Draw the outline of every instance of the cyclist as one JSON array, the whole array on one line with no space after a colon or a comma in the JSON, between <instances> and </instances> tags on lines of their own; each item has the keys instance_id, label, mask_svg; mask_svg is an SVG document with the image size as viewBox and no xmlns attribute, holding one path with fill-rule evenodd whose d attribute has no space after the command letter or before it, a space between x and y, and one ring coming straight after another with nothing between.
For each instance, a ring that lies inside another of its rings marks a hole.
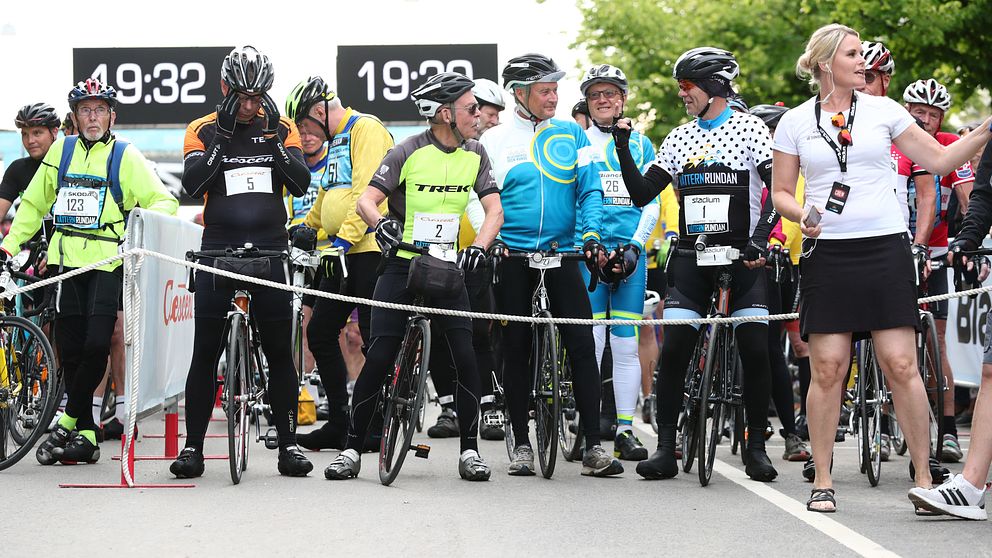
<instances>
[{"instance_id":1,"label":"cyclist","mask_svg":"<svg viewBox=\"0 0 992 558\"><path fill-rule=\"evenodd\" d=\"M767 128L757 116L731 110L726 99L734 94L731 81L739 75L739 65L731 52L712 47L698 47L681 54L672 71L688 114L696 119L673 130L664 140L658 158L643 177L633 159L627 155L630 121L621 119L614 131L625 183L636 205L644 205L675 180L681 197L679 248L692 249L699 233L705 231L712 242L739 248L744 262L732 262L731 316L768 316L764 267L767 239L777 219L769 197L762 203L762 183L770 185L771 141ZM658 450L647 460L638 464L638 473L648 479L669 478L676 476L676 420L682 404L685 373L698 335L696 326L668 326L662 348L657 392L659 435ZM744 400L748 418L747 473L753 480L772 481L777 474L766 453L764 435L771 386L766 322L746 322L734 327L743 368ZM669 289L665 302L664 318L698 318L707 314L715 280L714 267L697 267L694 257L675 257L669 259Z\"/></svg>"},{"instance_id":2,"label":"cyclist","mask_svg":"<svg viewBox=\"0 0 992 558\"><path fill-rule=\"evenodd\" d=\"M322 137L329 143L326 158L319 163L326 177L321 179L320 191L305 220L307 226L325 231L333 246L345 252L348 277L345 282L340 261L336 258L325 260L319 283L319 290L370 299L373 292L380 255L373 233L356 212L356 202L369 183L373 173L393 143L393 138L376 117L360 113L344 105L335 92L319 77L311 77L296 86L287 101L287 114L297 122L302 135ZM356 304L320 298L315 301L313 315L307 327L307 336L328 401L329 412L328 421L317 430L297 437L300 444L309 449L344 449L348 428L347 368L339 344L339 336ZM367 305L357 305L362 340L368 341L370 309Z\"/></svg>"},{"instance_id":3,"label":"cyclist","mask_svg":"<svg viewBox=\"0 0 992 558\"><path fill-rule=\"evenodd\" d=\"M589 108L585 99L580 99L573 107L570 114L573 120L583 129L589 129L591 118L589 114Z\"/></svg>"},{"instance_id":4,"label":"cyclist","mask_svg":"<svg viewBox=\"0 0 992 558\"><path fill-rule=\"evenodd\" d=\"M479 436L486 440L503 440L505 433L501 426L497 426L500 420L493 411L495 385L493 381L494 373L500 373L496 368L491 334L492 322L488 320L473 319L473 342L481 384L480 409L484 417L479 426ZM454 367L448 354L443 351L432 352L431 375L442 410L435 424L427 429L430 438L443 438L460 436L454 400L455 384ZM479 135L499 124L499 113L506 108L502 90L490 80L480 78L475 80L473 91L481 111ZM483 266L466 274L465 282L472 311L488 313L493 311L492 270L490 266ZM464 247L470 246L484 221L484 210L476 194L470 191L470 198L460 224L459 246Z\"/></svg>"},{"instance_id":5,"label":"cyclist","mask_svg":"<svg viewBox=\"0 0 992 558\"><path fill-rule=\"evenodd\" d=\"M589 296L594 319L606 319L608 308L611 319L642 319L647 278L645 244L659 217L659 205L657 199L640 208L632 204L621 177L611 128L623 114L627 98L628 84L625 74L615 66L603 64L589 67L580 84L580 89L590 109L591 125L585 132L594 151L591 163L603 190L602 242L609 247L616 247L603 273L604 279ZM613 371L612 379L616 413L617 430L614 442L614 456L624 460L640 461L648 457L647 450L633 433L632 426L641 380L636 326L610 326L609 331ZM640 171L646 171L654 157L655 150L646 136L633 131L628 148ZM597 363L602 362L606 341L607 326L594 326L593 330ZM582 275L588 283L590 273L586 269ZM576 238L582 238L579 230Z\"/></svg>"},{"instance_id":6,"label":"cyclist","mask_svg":"<svg viewBox=\"0 0 992 558\"><path fill-rule=\"evenodd\" d=\"M6 215L15 201L24 191L37 171L42 165L42 161L52 145L57 140L61 121L54 108L46 103L27 104L19 110L15 118L15 126L19 129L23 146L28 156L11 162L7 167L0 182L0 215Z\"/></svg>"},{"instance_id":7,"label":"cyclist","mask_svg":"<svg viewBox=\"0 0 992 558\"><path fill-rule=\"evenodd\" d=\"M72 112L68 112L65 117L61 124L61 130L65 136L76 135L76 126L72 116Z\"/></svg>"},{"instance_id":8,"label":"cyclist","mask_svg":"<svg viewBox=\"0 0 992 558\"><path fill-rule=\"evenodd\" d=\"M486 214L483 225L473 244L457 253L458 266L472 271L486 260L485 250L495 237L502 221L500 198L486 153L475 139L479 130L478 104L472 92L473 82L462 74L447 72L434 75L411 94L421 115L428 119L429 130L400 142L384 159L358 202L358 211L367 225L375 229L376 240L383 252L396 252L388 258L376 284L374 300L410 304L415 294L407 287L411 253L394 250L400 241L452 251L457 240L460 218L468 202L469 191L476 190ZM372 312L372 335L363 369L355 384L347 447L325 470L326 479L341 480L358 476L363 441L377 409L383 383L393 365L404 335L407 312L374 308ZM460 423L461 447L458 469L461 478L472 481L488 480L492 471L478 453L477 436L479 377L472 345L470 319L439 316L435 318L445 332L444 343L434 341L435 350L450 352L457 372L456 408L463 419ZM462 287L448 297L431 299L429 303L444 308L469 310L468 292ZM383 218L378 206L388 199L389 215Z\"/></svg>"},{"instance_id":9,"label":"cyclist","mask_svg":"<svg viewBox=\"0 0 992 558\"><path fill-rule=\"evenodd\" d=\"M185 130L183 188L191 197L204 199L202 250L236 249L248 243L261 250L287 250L287 214L282 197L283 187L299 198L306 194L310 176L303 158L298 130L291 120L280 117L277 106L268 93L275 75L269 58L251 46L233 48L222 63L220 88L224 98L217 111L193 121ZM187 438L185 447L169 469L178 478L196 478L204 472L203 444L216 392L217 363L222 347L225 323L234 292L232 283L217 279L210 273L195 274L195 342L185 389ZM291 292L252 285L252 312L256 316L262 349L269 367L268 397L279 441L278 471L286 476L305 476L313 467L296 444L297 377L291 353ZM273 262L268 280L287 283L283 265ZM200 261L210 266L212 259L205 258Z\"/></svg>"},{"instance_id":10,"label":"cyclist","mask_svg":"<svg viewBox=\"0 0 992 558\"><path fill-rule=\"evenodd\" d=\"M948 249L948 221L951 216L947 211L952 192L956 197L963 212L967 212L968 201L975 179L970 162L966 162L947 176L926 175L940 187L937 202L936 222L927 242L919 243L919 233L924 232L917 226L917 244L929 245L929 257L938 266L946 256ZM910 84L904 91L903 98L911 115L921 122L925 130L942 145L950 145L960 138L955 134L940 131L944 116L951 104L951 97L946 88L934 79L921 79ZM944 434L941 447L941 457L942 461L957 462L962 459L963 453L957 438L957 431L954 416L954 389L947 389L944 393L944 417L942 417ZM948 300L931 303L930 308L935 320L942 367L946 378L947 386L953 386L953 371L947 356L945 337L947 328ZM929 296L939 295L948 293L947 272L942 269L930 274L927 283ZM921 185L917 184L916 189L918 200L921 194ZM914 174L925 171L914 165ZM928 192L936 197L937 187ZM924 222L921 215L917 224Z\"/></svg>"},{"instance_id":11,"label":"cyclist","mask_svg":"<svg viewBox=\"0 0 992 558\"><path fill-rule=\"evenodd\" d=\"M91 78L79 83L69 92L68 101L81 135L71 141L72 152L65 152L67 139L56 140L45 155L41 165L21 197L21 203L8 236L2 241L0 259L19 252L21 245L39 231L44 216L51 210L55 228L48 250L49 262L58 264L58 273L64 273L116 255L123 238L127 211L138 205L153 211L174 215L179 203L165 188L136 147L119 141L110 130L116 118L117 97L115 89ZM55 326L57 347L65 374L68 399L65 411L51 434L38 448L36 456L41 464L95 463L100 456L91 409L93 393L105 372L122 289L122 261L116 261L60 282Z\"/></svg>"},{"instance_id":12,"label":"cyclist","mask_svg":"<svg viewBox=\"0 0 992 558\"><path fill-rule=\"evenodd\" d=\"M988 490L986 483L992 459L992 355L992 312L986 317L985 346L983 358L981 383L974 409L969 452L962 473L954 475L941 485L932 489L912 488L908 497L917 505L933 511L968 519L987 520L987 513L985 507ZM976 180L970 198L970 207L961 229L949 247L948 262L959 266L974 267L976 263L960 256L957 252L977 249L988 235L989 228L992 224L992 185L989 180L992 173L992 150L986 145L978 168ZM983 266L979 279L984 280L988 274L988 266ZM980 128L974 134L985 132ZM989 125L987 120L981 127Z\"/></svg>"},{"instance_id":13,"label":"cyclist","mask_svg":"<svg viewBox=\"0 0 992 558\"><path fill-rule=\"evenodd\" d=\"M502 73L504 87L511 91L516 104L510 121L486 134L481 140L491 157L506 213L501 235L503 246L516 251L550 250L573 245L576 219L581 219L583 250L592 271L596 273L605 261L605 249L600 242L603 191L590 160L594 151L582 128L572 121L553 119L558 102L557 83L565 74L550 57L539 54L527 54L510 59ZM528 438L529 357L531 350L531 327L524 323L510 322L503 328L504 387L516 444L508 471L512 475L535 475L533 451ZM600 416L600 385L591 326L562 325L558 328L571 361L578 410L583 417ZM573 262L562 262L562 267L545 272L545 282L554 316L591 319L591 310L578 266ZM531 312L531 297L539 274L520 259L501 263L499 285L494 289L498 309L507 314L526 315ZM585 438L582 475L607 476L623 473L623 465L601 447L598 420L585 420L582 425Z\"/></svg>"}]
</instances>

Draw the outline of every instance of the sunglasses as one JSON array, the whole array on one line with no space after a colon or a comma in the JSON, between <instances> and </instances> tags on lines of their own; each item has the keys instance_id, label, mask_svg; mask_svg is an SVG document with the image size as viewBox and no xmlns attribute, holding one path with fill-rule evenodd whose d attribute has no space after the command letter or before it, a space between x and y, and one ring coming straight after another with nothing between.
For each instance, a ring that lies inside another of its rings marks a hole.
<instances>
[{"instance_id":1,"label":"sunglasses","mask_svg":"<svg viewBox=\"0 0 992 558\"><path fill-rule=\"evenodd\" d=\"M843 146L848 146L853 145L853 139L849 130L846 125L844 114L839 112L831 117L831 122L833 126L839 128L838 139L839 144Z\"/></svg>"},{"instance_id":2,"label":"sunglasses","mask_svg":"<svg viewBox=\"0 0 992 558\"><path fill-rule=\"evenodd\" d=\"M608 100L612 100L617 97L621 93L617 90L610 89L602 91L590 92L587 95L588 100L592 101L596 101L602 97Z\"/></svg>"},{"instance_id":3,"label":"sunglasses","mask_svg":"<svg viewBox=\"0 0 992 558\"><path fill-rule=\"evenodd\" d=\"M878 72L869 70L865 72L865 80L866 84L873 84L876 80L880 78L880 74Z\"/></svg>"},{"instance_id":4,"label":"sunglasses","mask_svg":"<svg viewBox=\"0 0 992 558\"><path fill-rule=\"evenodd\" d=\"M480 111L480 107L479 103L474 103L469 105L463 106L451 105L457 109L464 110L470 114L474 114L478 111Z\"/></svg>"},{"instance_id":5,"label":"sunglasses","mask_svg":"<svg viewBox=\"0 0 992 558\"><path fill-rule=\"evenodd\" d=\"M697 87L694 83L688 80L678 80L678 86L681 91L687 92Z\"/></svg>"}]
</instances>

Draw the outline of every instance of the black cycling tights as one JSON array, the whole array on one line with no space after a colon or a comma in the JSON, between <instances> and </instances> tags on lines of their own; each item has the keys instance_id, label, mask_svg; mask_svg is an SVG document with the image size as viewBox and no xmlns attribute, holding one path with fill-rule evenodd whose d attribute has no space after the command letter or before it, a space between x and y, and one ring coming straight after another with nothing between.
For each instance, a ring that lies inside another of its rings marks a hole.
<instances>
[{"instance_id":1,"label":"black cycling tights","mask_svg":"<svg viewBox=\"0 0 992 558\"><path fill-rule=\"evenodd\" d=\"M217 364L224 348L225 319L209 318L195 318L195 335L192 358L185 389L187 438L185 447L193 447L202 451L204 439L214 405L216 390ZM296 445L296 418L298 402L298 385L291 349L291 320L257 322L263 352L269 367L268 399L279 438L280 447Z\"/></svg>"},{"instance_id":2,"label":"black cycling tights","mask_svg":"<svg viewBox=\"0 0 992 558\"><path fill-rule=\"evenodd\" d=\"M743 368L744 400L749 428L762 430L766 427L771 385L768 350L767 325L758 323L745 323L738 326L735 331L737 345ZM660 425L675 425L683 403L685 373L692 355L699 334L692 326L667 326L661 353L661 363L658 381L657 396L659 404L658 421Z\"/></svg>"},{"instance_id":3,"label":"black cycling tights","mask_svg":"<svg viewBox=\"0 0 992 558\"><path fill-rule=\"evenodd\" d=\"M92 408L94 391L100 383L106 370L112 337L117 315L108 316L96 315L59 317L55 323L58 345L66 380L66 391L68 399L65 410L67 415L77 419L77 430L94 430L96 426L93 421Z\"/></svg>"},{"instance_id":4,"label":"black cycling tights","mask_svg":"<svg viewBox=\"0 0 992 558\"><path fill-rule=\"evenodd\" d=\"M775 407L777 415L782 424L785 436L796 433L795 426L795 398L793 388L793 379L788 367L783 350L781 321L773 321L768 324L768 347L771 366L771 394Z\"/></svg>"},{"instance_id":5,"label":"black cycling tights","mask_svg":"<svg viewBox=\"0 0 992 558\"><path fill-rule=\"evenodd\" d=\"M354 386L351 416L348 435L347 448L362 452L365 440L379 407L383 384L394 365L402 341L400 337L382 336L373 339L367 351L365 364ZM454 395L456 412L459 417L461 451L478 450L477 440L479 405L479 377L472 348L472 333L465 329L456 328L447 330L445 335L431 336L431 352L447 351L457 370L457 388Z\"/></svg>"}]
</instances>

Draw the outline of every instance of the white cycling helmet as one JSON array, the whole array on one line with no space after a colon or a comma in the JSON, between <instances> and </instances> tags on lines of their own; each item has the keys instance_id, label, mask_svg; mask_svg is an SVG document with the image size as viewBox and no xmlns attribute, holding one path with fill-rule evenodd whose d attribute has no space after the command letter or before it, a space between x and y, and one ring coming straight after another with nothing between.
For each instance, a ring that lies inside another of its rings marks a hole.
<instances>
[{"instance_id":1,"label":"white cycling helmet","mask_svg":"<svg viewBox=\"0 0 992 558\"><path fill-rule=\"evenodd\" d=\"M614 66L606 64L591 66L586 72L580 84L580 90L583 96L587 96L587 90L593 85L597 83L608 83L617 86L625 96L628 92L628 82L626 77L622 70Z\"/></svg>"},{"instance_id":2,"label":"white cycling helmet","mask_svg":"<svg viewBox=\"0 0 992 558\"><path fill-rule=\"evenodd\" d=\"M658 292L651 290L646 290L643 309L643 318L648 320L652 318L660 303L660 297Z\"/></svg>"},{"instance_id":3,"label":"white cycling helmet","mask_svg":"<svg viewBox=\"0 0 992 558\"><path fill-rule=\"evenodd\" d=\"M895 64L891 52L880 42L862 41L863 58L865 59L866 69L877 71L891 75L894 71Z\"/></svg>"},{"instance_id":4,"label":"white cycling helmet","mask_svg":"<svg viewBox=\"0 0 992 558\"><path fill-rule=\"evenodd\" d=\"M903 96L905 102L921 104L933 106L946 112L951 107L951 97L945 86L932 79L918 80L906 87Z\"/></svg>"},{"instance_id":5,"label":"white cycling helmet","mask_svg":"<svg viewBox=\"0 0 992 558\"><path fill-rule=\"evenodd\" d=\"M505 101L502 93L502 89L494 82L485 78L474 78L475 85L472 90L477 101L482 105L490 105L498 107L500 111L505 109Z\"/></svg>"}]
</instances>

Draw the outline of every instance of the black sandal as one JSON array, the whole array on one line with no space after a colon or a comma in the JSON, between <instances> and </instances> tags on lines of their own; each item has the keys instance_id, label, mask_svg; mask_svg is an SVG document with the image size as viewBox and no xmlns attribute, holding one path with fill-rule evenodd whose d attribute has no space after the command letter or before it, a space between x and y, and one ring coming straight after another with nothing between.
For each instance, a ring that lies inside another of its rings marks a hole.
<instances>
[{"instance_id":1,"label":"black sandal","mask_svg":"<svg viewBox=\"0 0 992 558\"><path fill-rule=\"evenodd\" d=\"M822 513L834 513L836 510L835 490L828 488L824 489L813 489L806 506L808 511ZM828 502L832 504L834 508L828 509L814 508L812 504L822 502Z\"/></svg>"}]
</instances>

